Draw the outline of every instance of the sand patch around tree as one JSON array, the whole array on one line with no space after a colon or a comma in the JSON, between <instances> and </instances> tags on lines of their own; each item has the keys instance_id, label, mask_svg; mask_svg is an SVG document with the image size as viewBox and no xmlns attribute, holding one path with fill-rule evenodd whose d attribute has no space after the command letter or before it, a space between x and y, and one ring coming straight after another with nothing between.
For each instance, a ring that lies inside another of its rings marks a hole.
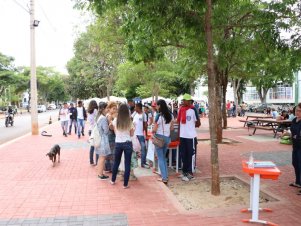
<instances>
[{"instance_id":1,"label":"sand patch around tree","mask_svg":"<svg viewBox=\"0 0 301 226\"><path fill-rule=\"evenodd\" d=\"M179 182L170 182L168 187L172 192L183 207L187 210L197 210L219 208L230 207L234 205L242 205L247 208L249 205L250 192L249 185L243 182L235 177L228 177L224 178L221 178L220 186L221 190L221 194L219 196L215 196L211 195L211 179L196 179L192 181L186 182L181 181ZM273 201L277 201L277 200L266 194L262 192L260 194L260 203L264 203Z\"/></svg>"}]
</instances>

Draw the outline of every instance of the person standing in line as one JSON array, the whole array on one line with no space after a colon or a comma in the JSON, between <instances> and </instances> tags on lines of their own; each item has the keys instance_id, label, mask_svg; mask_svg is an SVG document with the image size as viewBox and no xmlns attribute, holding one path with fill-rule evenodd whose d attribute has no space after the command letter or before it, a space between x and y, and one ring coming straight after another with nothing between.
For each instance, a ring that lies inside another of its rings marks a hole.
<instances>
[{"instance_id":1,"label":"person standing in line","mask_svg":"<svg viewBox=\"0 0 301 226\"><path fill-rule=\"evenodd\" d=\"M130 117L130 113L127 105L122 103L119 107L117 117L113 120L112 124L116 135L115 152L115 159L112 174L111 184L114 185L116 180L118 170L121 160L122 155L124 152L124 163L125 167L123 187L124 189L129 188L128 182L129 180L131 168L131 158L133 150L133 146L131 138L134 134L134 127L132 121Z\"/></svg>"},{"instance_id":2,"label":"person standing in line","mask_svg":"<svg viewBox=\"0 0 301 226\"><path fill-rule=\"evenodd\" d=\"M236 117L237 110L236 107L235 101L233 101L232 110L232 117Z\"/></svg>"},{"instance_id":3,"label":"person standing in line","mask_svg":"<svg viewBox=\"0 0 301 226\"><path fill-rule=\"evenodd\" d=\"M153 124L153 115L151 109L150 111L150 106L148 104L144 104L144 112L147 118L147 125L150 126Z\"/></svg>"},{"instance_id":4,"label":"person standing in line","mask_svg":"<svg viewBox=\"0 0 301 226\"><path fill-rule=\"evenodd\" d=\"M90 137L92 130L96 124L96 119L98 112L98 106L96 101L95 100L91 100L88 107L87 112L88 110L87 118L90 127L88 133ZM96 153L96 161L94 161L94 151L95 147L94 146L90 146L90 150L89 154L90 164L91 165L93 166L97 164L98 159L98 155Z\"/></svg>"},{"instance_id":5,"label":"person standing in line","mask_svg":"<svg viewBox=\"0 0 301 226\"><path fill-rule=\"evenodd\" d=\"M288 184L293 187L301 188L301 103L299 103L296 107L295 111L295 115L296 117L292 120L292 124L290 128L292 141L292 149L293 147L292 154L292 164L294 168L295 174L295 182ZM301 195L301 189L298 194L299 195Z\"/></svg>"},{"instance_id":6,"label":"person standing in line","mask_svg":"<svg viewBox=\"0 0 301 226\"><path fill-rule=\"evenodd\" d=\"M157 114L156 102L154 100L151 105L152 109L151 109L153 117L153 119L155 119Z\"/></svg>"},{"instance_id":7,"label":"person standing in line","mask_svg":"<svg viewBox=\"0 0 301 226\"><path fill-rule=\"evenodd\" d=\"M141 146L141 167L149 169L150 168L146 161L147 151L146 152L146 147L145 136L147 136L147 118L145 114L142 110L142 105L141 103L137 103L135 106L135 112L132 114L133 122L135 129L135 134L137 137ZM144 137L144 133L145 131L145 135Z\"/></svg>"},{"instance_id":8,"label":"person standing in line","mask_svg":"<svg viewBox=\"0 0 301 226\"><path fill-rule=\"evenodd\" d=\"M77 129L78 138L80 138L81 134L82 136L86 135L84 133L84 126L85 126L84 122L87 118L86 110L85 109L82 103L82 101L78 101L78 105L76 109L77 111L77 127L78 131Z\"/></svg>"},{"instance_id":9,"label":"person standing in line","mask_svg":"<svg viewBox=\"0 0 301 226\"><path fill-rule=\"evenodd\" d=\"M135 104L133 100L128 100L128 109L129 109L131 114L133 114L135 110Z\"/></svg>"},{"instance_id":10,"label":"person standing in line","mask_svg":"<svg viewBox=\"0 0 301 226\"><path fill-rule=\"evenodd\" d=\"M63 104L63 108L60 109L59 114L61 123L62 131L63 129L63 134L66 138L67 136L68 126L69 116L68 105L69 104L65 103Z\"/></svg>"},{"instance_id":11,"label":"person standing in line","mask_svg":"<svg viewBox=\"0 0 301 226\"><path fill-rule=\"evenodd\" d=\"M154 125L152 132L154 135L155 133L157 137L165 139L164 140L164 146L162 147L155 146L155 149L157 153L160 171L161 173L161 177L159 180L166 184L167 184L168 180L168 175L167 162L166 155L168 146L171 141L170 135L170 131L171 129L172 131L173 127L172 115L167 106L166 102L162 99L159 99L157 103L157 107L158 113L155 120Z\"/></svg>"},{"instance_id":12,"label":"person standing in line","mask_svg":"<svg viewBox=\"0 0 301 226\"><path fill-rule=\"evenodd\" d=\"M70 115L69 127L69 131L68 135L71 135L72 125L72 124L74 125L75 133L76 135L77 131L77 112L76 108L75 108L73 103L70 103L69 113Z\"/></svg>"},{"instance_id":13,"label":"person standing in line","mask_svg":"<svg viewBox=\"0 0 301 226\"><path fill-rule=\"evenodd\" d=\"M99 132L100 138L100 146L96 148L95 149L95 153L100 156L99 157L97 165L98 165L98 178L101 180L106 180L110 177L106 175L104 173L104 166L106 157L111 154L111 150L109 144L109 140L108 136L109 132L109 126L108 121L106 117L107 109L107 103L103 102L100 102L98 108L98 116L96 121Z\"/></svg>"},{"instance_id":14,"label":"person standing in line","mask_svg":"<svg viewBox=\"0 0 301 226\"><path fill-rule=\"evenodd\" d=\"M241 115L239 116L244 117L245 115L245 111L246 113L247 106L245 102L242 102L241 107Z\"/></svg>"},{"instance_id":15,"label":"person standing in line","mask_svg":"<svg viewBox=\"0 0 301 226\"><path fill-rule=\"evenodd\" d=\"M109 129L109 135L108 133L109 142L112 154L108 156L107 157L105 161L105 171L110 172L112 172L114 160L115 141L115 134L113 126L110 126ZM108 120L109 125L112 125L112 122L117 115L117 104L115 101L112 101L108 102L107 110L107 114L106 116Z\"/></svg>"},{"instance_id":16,"label":"person standing in line","mask_svg":"<svg viewBox=\"0 0 301 226\"><path fill-rule=\"evenodd\" d=\"M192 97L188 94L183 94L183 106L180 108L177 121L180 125L180 154L183 162L182 173L183 171L182 180L185 181L189 181L194 179L193 172L193 155L195 159L196 158L195 154L196 152L197 138L196 140L197 135L195 127L200 127L200 119L196 115L196 111L192 104Z\"/></svg>"},{"instance_id":17,"label":"person standing in line","mask_svg":"<svg viewBox=\"0 0 301 226\"><path fill-rule=\"evenodd\" d=\"M231 103L228 99L227 101L226 106L227 113L227 117L230 117L231 115Z\"/></svg>"}]
</instances>

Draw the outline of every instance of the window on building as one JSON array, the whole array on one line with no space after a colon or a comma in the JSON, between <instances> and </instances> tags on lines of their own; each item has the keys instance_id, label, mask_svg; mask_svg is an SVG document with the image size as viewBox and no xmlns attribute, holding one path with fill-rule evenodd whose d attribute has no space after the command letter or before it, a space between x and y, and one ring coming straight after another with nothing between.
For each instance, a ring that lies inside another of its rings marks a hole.
<instances>
[{"instance_id":1,"label":"window on building","mask_svg":"<svg viewBox=\"0 0 301 226\"><path fill-rule=\"evenodd\" d=\"M258 93L256 89L256 87L246 87L246 91L243 97L244 101L251 101L258 100L260 99Z\"/></svg>"},{"instance_id":2,"label":"window on building","mask_svg":"<svg viewBox=\"0 0 301 226\"><path fill-rule=\"evenodd\" d=\"M272 99L292 99L293 97L293 88L292 86L287 84L279 83L276 87L269 89L269 98Z\"/></svg>"}]
</instances>

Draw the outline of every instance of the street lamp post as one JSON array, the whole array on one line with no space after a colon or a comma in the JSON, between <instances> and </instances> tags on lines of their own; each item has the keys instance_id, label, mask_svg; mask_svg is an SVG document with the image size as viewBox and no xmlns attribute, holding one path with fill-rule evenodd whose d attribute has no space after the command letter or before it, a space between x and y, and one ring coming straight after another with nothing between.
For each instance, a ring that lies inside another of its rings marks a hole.
<instances>
[{"instance_id":1,"label":"street lamp post","mask_svg":"<svg viewBox=\"0 0 301 226\"><path fill-rule=\"evenodd\" d=\"M38 135L39 130L38 127L38 123L37 102L37 83L36 72L35 51L35 28L38 24L34 18L34 0L30 0L30 45L31 49L30 54L31 76L31 83L30 87L31 93L31 99L30 103L31 107L31 113L32 135Z\"/></svg>"}]
</instances>

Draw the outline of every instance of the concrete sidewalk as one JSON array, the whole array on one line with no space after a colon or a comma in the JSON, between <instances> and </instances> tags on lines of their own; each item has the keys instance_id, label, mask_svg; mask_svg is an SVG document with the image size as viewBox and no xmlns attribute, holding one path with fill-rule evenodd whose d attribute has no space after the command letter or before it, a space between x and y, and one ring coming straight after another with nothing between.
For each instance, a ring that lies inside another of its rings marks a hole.
<instances>
[{"instance_id":1,"label":"concrete sidewalk","mask_svg":"<svg viewBox=\"0 0 301 226\"><path fill-rule=\"evenodd\" d=\"M79 139L73 134L67 138L62 135L59 123L55 123L43 129L53 136L49 137L27 135L13 141L0 146L0 225L128 225L132 226L187 225L195 226L202 225L249 225L241 222L242 219L251 217L251 213L240 213L240 209L247 206L238 206L189 212L183 208L165 185L157 181L157 175L148 173L139 177L137 181L130 181L130 189L122 189L122 182L117 180L117 184L113 186L107 181L98 180L95 168L89 165L89 147L86 136ZM224 137L232 139L241 143L225 144L219 145L220 175L235 175L247 181L250 179L243 173L241 167L241 159L247 159L250 151L254 151L255 158L268 158L276 162L282 173L278 181L262 180L262 188L275 197L280 201L265 204L267 207L274 209L272 213L260 213L260 218L282 225L294 226L300 225L301 196L296 195L298 190L287 185L295 180L291 161L291 146L279 144L279 140L270 138L274 135L269 131L258 131L257 136L248 136L248 132L237 118L229 118L228 124L231 128L224 131ZM200 142L198 146L197 166L200 172L195 177L210 177L210 146L204 142ZM54 144L59 144L61 148L61 163L53 167L46 154ZM204 118L197 138L204 139L209 138L208 125L208 119ZM174 180L180 180L174 175L169 179Z\"/></svg>"}]
</instances>

